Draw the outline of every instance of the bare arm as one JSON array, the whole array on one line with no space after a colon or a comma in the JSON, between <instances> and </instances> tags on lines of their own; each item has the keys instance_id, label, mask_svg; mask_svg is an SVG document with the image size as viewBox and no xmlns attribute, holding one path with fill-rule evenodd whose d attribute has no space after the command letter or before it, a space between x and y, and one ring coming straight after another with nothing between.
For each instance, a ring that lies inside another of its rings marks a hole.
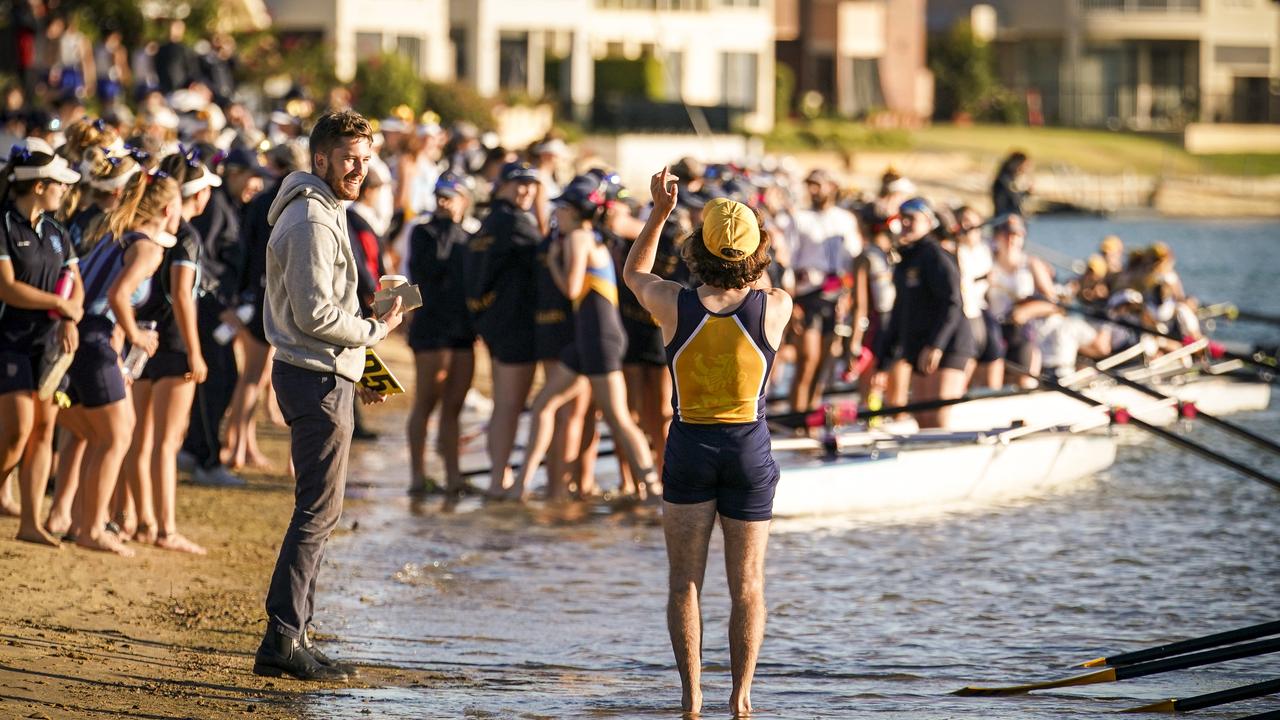
<instances>
[{"instance_id":1,"label":"bare arm","mask_svg":"<svg viewBox=\"0 0 1280 720\"><path fill-rule=\"evenodd\" d=\"M651 178L651 185L654 207L639 235L629 251L623 272L624 281L636 296L640 303L659 323L664 329L674 330L677 318L676 299L681 289L680 284L664 280L652 272L656 256L657 245L661 230L674 208L678 193L674 178L665 167Z\"/></svg>"},{"instance_id":2,"label":"bare arm","mask_svg":"<svg viewBox=\"0 0 1280 720\"><path fill-rule=\"evenodd\" d=\"M132 245L125 253L124 268L108 290L108 302L126 339L132 344L147 346L148 344L136 322L136 317L131 302L131 297L141 284L153 275L160 266L164 252L160 245L148 240L140 240ZM148 354L153 353L155 343L151 342Z\"/></svg>"},{"instance_id":3,"label":"bare arm","mask_svg":"<svg viewBox=\"0 0 1280 720\"><path fill-rule=\"evenodd\" d=\"M861 347L862 341L869 318L870 295L869 290L869 266L864 254L855 258L854 269L854 278L852 316L851 320L852 328L851 346L856 349Z\"/></svg>"},{"instance_id":4,"label":"bare arm","mask_svg":"<svg viewBox=\"0 0 1280 720\"><path fill-rule=\"evenodd\" d=\"M1030 261L1030 268L1034 281L1036 291L1044 297L1055 301L1057 296L1052 272L1046 263L1038 258L1033 257Z\"/></svg>"},{"instance_id":5,"label":"bare arm","mask_svg":"<svg viewBox=\"0 0 1280 720\"><path fill-rule=\"evenodd\" d=\"M0 302L19 308L35 310L56 310L66 315L65 309L70 302L64 301L56 294L43 291L29 284L16 280L12 262L8 259L0 260ZM79 294L84 295L82 289Z\"/></svg>"},{"instance_id":6,"label":"bare arm","mask_svg":"<svg viewBox=\"0 0 1280 720\"><path fill-rule=\"evenodd\" d=\"M534 201L533 210L537 221L539 232L544 238L550 231L550 209L546 186L543 182L538 182Z\"/></svg>"},{"instance_id":7,"label":"bare arm","mask_svg":"<svg viewBox=\"0 0 1280 720\"><path fill-rule=\"evenodd\" d=\"M173 289L173 311L177 327L186 347L190 363L197 382L203 381L205 372L196 372L196 359L200 360L199 365L203 368L202 352L198 330L194 290L196 271L190 264L180 263L170 267L171 285Z\"/></svg>"},{"instance_id":8,"label":"bare arm","mask_svg":"<svg viewBox=\"0 0 1280 720\"><path fill-rule=\"evenodd\" d=\"M594 239L588 231L577 230L556 241L559 245L558 251L549 259L548 265L554 281L563 294L571 300L582 296L591 249Z\"/></svg>"}]
</instances>

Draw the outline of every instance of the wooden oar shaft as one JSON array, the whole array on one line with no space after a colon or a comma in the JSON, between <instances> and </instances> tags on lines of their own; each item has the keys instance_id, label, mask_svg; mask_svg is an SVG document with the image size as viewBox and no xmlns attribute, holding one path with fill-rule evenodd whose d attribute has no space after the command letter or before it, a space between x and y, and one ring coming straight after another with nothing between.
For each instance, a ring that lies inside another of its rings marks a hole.
<instances>
[{"instance_id":1,"label":"wooden oar shaft","mask_svg":"<svg viewBox=\"0 0 1280 720\"><path fill-rule=\"evenodd\" d=\"M1280 480L1249 466L1243 464L1175 433L1148 423L1136 417L1130 417L1128 423L1146 431L1180 447L1234 470L1239 473L1280 490ZM1057 391L1088 405L1097 407L1105 404L1078 391L1061 385L1041 379L1041 386ZM1006 365L1018 372L1028 374L1026 368L1022 368L1013 362Z\"/></svg>"},{"instance_id":2,"label":"wooden oar shaft","mask_svg":"<svg viewBox=\"0 0 1280 720\"><path fill-rule=\"evenodd\" d=\"M1127 713L1166 712L1187 712L1280 693L1280 679L1271 680L1187 698L1166 700L1144 706L1127 709L1120 712Z\"/></svg>"},{"instance_id":3,"label":"wooden oar shaft","mask_svg":"<svg viewBox=\"0 0 1280 720\"><path fill-rule=\"evenodd\" d=\"M1222 419L1196 408L1196 417L1205 421L1231 434L1244 439L1256 445L1272 452L1280 454L1280 445L1243 427ZM1129 379L1118 373L1100 370L1104 374L1122 385L1159 399L1171 399L1170 397L1150 387Z\"/></svg>"},{"instance_id":4,"label":"wooden oar shaft","mask_svg":"<svg viewBox=\"0 0 1280 720\"><path fill-rule=\"evenodd\" d=\"M1272 653L1280 651L1280 638L1273 638L1222 648L1208 650L1115 668L1116 680L1123 680L1183 669Z\"/></svg>"},{"instance_id":5,"label":"wooden oar shaft","mask_svg":"<svg viewBox=\"0 0 1280 720\"><path fill-rule=\"evenodd\" d=\"M1084 663L1081 667L1092 667L1104 665L1114 666L1129 665L1229 644L1280 634L1280 621L1270 621L1245 627L1188 639L1141 650L1117 654Z\"/></svg>"}]
</instances>

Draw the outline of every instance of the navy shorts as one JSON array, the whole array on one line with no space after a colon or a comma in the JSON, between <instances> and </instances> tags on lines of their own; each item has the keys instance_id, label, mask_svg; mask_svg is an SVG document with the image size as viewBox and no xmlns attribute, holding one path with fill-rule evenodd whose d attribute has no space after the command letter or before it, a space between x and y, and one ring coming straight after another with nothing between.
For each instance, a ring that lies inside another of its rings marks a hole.
<instances>
[{"instance_id":1,"label":"navy shorts","mask_svg":"<svg viewBox=\"0 0 1280 720\"><path fill-rule=\"evenodd\" d=\"M81 337L81 341L67 375L70 384L68 395L72 403L88 408L100 407L125 399L126 394L124 378L119 365L119 356L110 343L110 334L96 334Z\"/></svg>"},{"instance_id":2,"label":"navy shorts","mask_svg":"<svg viewBox=\"0 0 1280 720\"><path fill-rule=\"evenodd\" d=\"M145 365L140 380L154 381L174 377L183 378L190 370L187 353L168 350L158 350L155 355L151 357Z\"/></svg>"},{"instance_id":3,"label":"navy shorts","mask_svg":"<svg viewBox=\"0 0 1280 720\"><path fill-rule=\"evenodd\" d=\"M513 326L506 332L481 334L492 358L505 364L531 364L537 361L536 346L532 324L522 324L517 326Z\"/></svg>"},{"instance_id":4,"label":"navy shorts","mask_svg":"<svg viewBox=\"0 0 1280 720\"><path fill-rule=\"evenodd\" d=\"M770 433L766 423L699 425L672 421L666 445L663 470L663 500L675 504L693 504L715 500L718 513L729 518L744 521L771 520L779 469L772 455Z\"/></svg>"},{"instance_id":5,"label":"navy shorts","mask_svg":"<svg viewBox=\"0 0 1280 720\"><path fill-rule=\"evenodd\" d=\"M43 352L43 347L38 347L33 350L24 352L12 351L0 352L0 395L16 392L36 392Z\"/></svg>"},{"instance_id":6,"label":"navy shorts","mask_svg":"<svg viewBox=\"0 0 1280 720\"><path fill-rule=\"evenodd\" d=\"M837 299L829 296L821 290L802 295L795 298L795 304L802 309L804 317L804 326L806 330L817 330L825 335L834 332L836 325L836 311Z\"/></svg>"}]
</instances>

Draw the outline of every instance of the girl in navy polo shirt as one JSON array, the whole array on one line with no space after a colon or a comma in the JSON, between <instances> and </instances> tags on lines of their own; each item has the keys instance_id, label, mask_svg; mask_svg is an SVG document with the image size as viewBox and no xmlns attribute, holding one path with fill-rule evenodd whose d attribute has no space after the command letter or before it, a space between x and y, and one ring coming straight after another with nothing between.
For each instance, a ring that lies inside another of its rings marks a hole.
<instances>
[{"instance_id":1,"label":"girl in navy polo shirt","mask_svg":"<svg viewBox=\"0 0 1280 720\"><path fill-rule=\"evenodd\" d=\"M54 546L59 542L41 528L38 518L51 463L52 435L58 408L52 399L39 400L37 390L45 348L51 343L59 343L65 352L75 352L78 341L76 322L82 315L83 290L77 270L77 259L64 230L53 218L70 184L79 181L79 175L42 140L32 138L14 148L0 176L0 410L0 478L6 478L20 463L21 517L18 539ZM65 297L57 292L60 285L71 288Z\"/></svg>"}]
</instances>

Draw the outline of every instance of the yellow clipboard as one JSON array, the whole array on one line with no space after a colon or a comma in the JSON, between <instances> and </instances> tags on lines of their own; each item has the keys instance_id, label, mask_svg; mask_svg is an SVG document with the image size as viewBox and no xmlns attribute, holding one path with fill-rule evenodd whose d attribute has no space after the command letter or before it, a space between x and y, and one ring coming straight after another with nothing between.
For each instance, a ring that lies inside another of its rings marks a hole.
<instances>
[{"instance_id":1,"label":"yellow clipboard","mask_svg":"<svg viewBox=\"0 0 1280 720\"><path fill-rule=\"evenodd\" d=\"M384 396L404 393L405 389L387 366L371 348L366 348L365 359L365 365L361 382L362 386Z\"/></svg>"}]
</instances>

